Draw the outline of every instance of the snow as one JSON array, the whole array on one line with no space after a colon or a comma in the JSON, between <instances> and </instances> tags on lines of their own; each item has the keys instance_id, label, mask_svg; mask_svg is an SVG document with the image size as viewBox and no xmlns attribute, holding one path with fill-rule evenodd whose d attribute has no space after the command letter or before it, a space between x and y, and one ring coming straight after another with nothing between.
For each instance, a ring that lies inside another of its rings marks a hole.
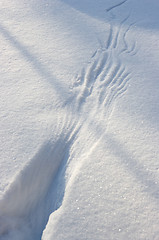
<instances>
[{"instance_id":1,"label":"snow","mask_svg":"<svg viewBox=\"0 0 159 240\"><path fill-rule=\"evenodd\" d=\"M158 147L159 137L159 83L158 79L159 71L159 21L158 14L159 4L157 0L152 1L144 0L98 0L44 0L38 1L2 0L0 4L0 78L0 138L1 142L0 155L0 240L50 240L54 239L59 240L67 239L71 240L108 239L112 240L139 239L158 239L159 210L158 206L159 196L159 165L158 161L159 153Z\"/></svg>"}]
</instances>

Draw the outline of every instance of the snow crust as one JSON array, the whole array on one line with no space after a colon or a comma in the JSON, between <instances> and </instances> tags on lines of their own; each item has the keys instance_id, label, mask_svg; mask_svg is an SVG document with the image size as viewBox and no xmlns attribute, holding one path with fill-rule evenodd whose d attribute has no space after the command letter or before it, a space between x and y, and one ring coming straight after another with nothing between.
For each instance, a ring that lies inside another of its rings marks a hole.
<instances>
[{"instance_id":1,"label":"snow crust","mask_svg":"<svg viewBox=\"0 0 159 240\"><path fill-rule=\"evenodd\" d=\"M0 104L0 155L0 240L62 240L107 239L111 240L158 239L159 233L158 227L159 223L159 151L158 147L159 137L159 38L159 20L158 16L159 2L155 0L151 1L145 0L51 0L39 1L1 0L0 5Z\"/></svg>"}]
</instances>

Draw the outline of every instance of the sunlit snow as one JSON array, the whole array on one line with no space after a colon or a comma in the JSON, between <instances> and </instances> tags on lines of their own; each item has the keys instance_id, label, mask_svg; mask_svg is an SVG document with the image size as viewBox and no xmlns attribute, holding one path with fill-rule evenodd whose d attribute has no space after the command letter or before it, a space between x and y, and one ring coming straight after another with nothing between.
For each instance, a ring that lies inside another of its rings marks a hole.
<instances>
[{"instance_id":1,"label":"sunlit snow","mask_svg":"<svg viewBox=\"0 0 159 240\"><path fill-rule=\"evenodd\" d=\"M0 240L132 240L159 240L159 235L159 123L159 20L158 16L159 8L159 0L38 0L1 0L0 5L0 141Z\"/></svg>"}]
</instances>

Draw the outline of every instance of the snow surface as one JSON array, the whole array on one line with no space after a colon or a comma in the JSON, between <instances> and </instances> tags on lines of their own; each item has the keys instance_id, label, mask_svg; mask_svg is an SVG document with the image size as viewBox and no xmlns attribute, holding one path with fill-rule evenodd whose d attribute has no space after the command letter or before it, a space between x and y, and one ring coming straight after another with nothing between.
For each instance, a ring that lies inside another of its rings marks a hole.
<instances>
[{"instance_id":1,"label":"snow surface","mask_svg":"<svg viewBox=\"0 0 159 240\"><path fill-rule=\"evenodd\" d=\"M159 20L158 16L159 0L61 0L1 0L0 5L0 137L0 155L0 240L93 240L152 240L159 239L159 137L159 37Z\"/></svg>"}]
</instances>

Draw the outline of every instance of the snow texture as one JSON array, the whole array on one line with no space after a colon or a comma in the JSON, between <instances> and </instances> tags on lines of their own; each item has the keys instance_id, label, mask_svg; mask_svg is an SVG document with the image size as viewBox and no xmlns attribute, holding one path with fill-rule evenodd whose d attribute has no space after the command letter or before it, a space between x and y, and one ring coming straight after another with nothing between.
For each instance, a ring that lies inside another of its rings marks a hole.
<instances>
[{"instance_id":1,"label":"snow texture","mask_svg":"<svg viewBox=\"0 0 159 240\"><path fill-rule=\"evenodd\" d=\"M159 239L159 161L159 150L158 146L159 138L159 61L159 20L158 16L159 4L158 0L149 1L145 0L48 0L42 1L28 0L1 0L0 7L0 104L0 138L1 142L0 177L0 240L93 240L110 240Z\"/></svg>"}]
</instances>

